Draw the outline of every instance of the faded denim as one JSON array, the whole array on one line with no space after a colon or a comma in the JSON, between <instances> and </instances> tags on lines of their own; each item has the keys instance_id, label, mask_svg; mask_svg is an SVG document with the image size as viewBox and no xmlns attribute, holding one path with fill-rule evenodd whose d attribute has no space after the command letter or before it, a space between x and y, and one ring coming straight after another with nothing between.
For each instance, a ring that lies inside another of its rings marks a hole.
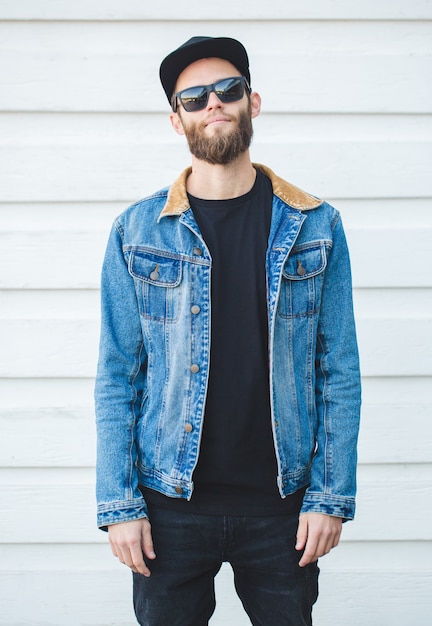
<instances>
[{"instance_id":1,"label":"faded denim","mask_svg":"<svg viewBox=\"0 0 432 626\"><path fill-rule=\"evenodd\" d=\"M147 517L147 506L137 485L141 484L172 497L190 498L193 490L193 472L198 459L209 370L211 306L210 287L212 261L188 203L185 186L188 169L172 186L136 203L116 219L108 243L102 274L102 322L99 361L95 392L98 438L97 471L98 526ZM282 498L308 484L302 509L352 519L355 511L356 471L356 449L360 408L360 373L353 312L349 254L338 210L290 185L262 166L256 165L272 180L274 197L266 264L268 301L270 382L272 423L278 469L277 483Z\"/></svg>"}]
</instances>

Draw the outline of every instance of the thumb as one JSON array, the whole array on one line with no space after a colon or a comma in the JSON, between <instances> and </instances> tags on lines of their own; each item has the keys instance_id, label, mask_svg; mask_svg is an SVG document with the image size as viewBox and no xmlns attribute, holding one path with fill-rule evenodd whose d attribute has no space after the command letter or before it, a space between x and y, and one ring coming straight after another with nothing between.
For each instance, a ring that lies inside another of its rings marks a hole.
<instances>
[{"instance_id":1,"label":"thumb","mask_svg":"<svg viewBox=\"0 0 432 626\"><path fill-rule=\"evenodd\" d=\"M297 532L297 538L295 546L296 550L301 550L305 547L308 533L308 524L307 517L300 514L298 527Z\"/></svg>"}]
</instances>

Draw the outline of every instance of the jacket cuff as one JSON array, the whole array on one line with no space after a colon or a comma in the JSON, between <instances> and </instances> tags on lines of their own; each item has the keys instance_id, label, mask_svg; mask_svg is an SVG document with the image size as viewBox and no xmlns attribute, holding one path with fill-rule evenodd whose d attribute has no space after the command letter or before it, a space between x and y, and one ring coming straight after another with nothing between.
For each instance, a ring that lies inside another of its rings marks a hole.
<instances>
[{"instance_id":1,"label":"jacket cuff","mask_svg":"<svg viewBox=\"0 0 432 626\"><path fill-rule=\"evenodd\" d=\"M148 518L148 510L144 499L141 498L128 501L121 501L99 504L97 511L97 525L101 530L106 531L109 525L145 518Z\"/></svg>"},{"instance_id":2,"label":"jacket cuff","mask_svg":"<svg viewBox=\"0 0 432 626\"><path fill-rule=\"evenodd\" d=\"M301 509L301 513L307 513L314 512L342 518L345 521L354 519L355 511L355 498L336 495L310 492L306 492Z\"/></svg>"}]
</instances>

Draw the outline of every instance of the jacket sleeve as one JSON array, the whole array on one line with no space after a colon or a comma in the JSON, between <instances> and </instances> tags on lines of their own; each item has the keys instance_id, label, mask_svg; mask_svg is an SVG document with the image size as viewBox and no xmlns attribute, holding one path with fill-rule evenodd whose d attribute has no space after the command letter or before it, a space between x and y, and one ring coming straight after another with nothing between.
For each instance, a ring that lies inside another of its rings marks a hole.
<instances>
[{"instance_id":1,"label":"jacket sleeve","mask_svg":"<svg viewBox=\"0 0 432 626\"><path fill-rule=\"evenodd\" d=\"M325 272L318 325L317 344L315 365L316 383L315 392L318 427L315 454L311 470L311 481L304 498L302 512L318 512L347 519L353 519L355 512L357 445L361 399L360 369L352 301L351 271L348 250L340 216L336 213L332 244Z\"/></svg>"},{"instance_id":2,"label":"jacket sleeve","mask_svg":"<svg viewBox=\"0 0 432 626\"><path fill-rule=\"evenodd\" d=\"M147 517L146 505L139 489L136 467L137 452L135 439L136 423L142 399L145 393L145 378L146 359L134 282L128 270L122 248L121 227L117 222L112 228L103 264L101 284L101 328L99 357L95 390L95 399L97 438L96 488L98 505L97 518L98 526L106 531L106 525Z\"/></svg>"}]
</instances>

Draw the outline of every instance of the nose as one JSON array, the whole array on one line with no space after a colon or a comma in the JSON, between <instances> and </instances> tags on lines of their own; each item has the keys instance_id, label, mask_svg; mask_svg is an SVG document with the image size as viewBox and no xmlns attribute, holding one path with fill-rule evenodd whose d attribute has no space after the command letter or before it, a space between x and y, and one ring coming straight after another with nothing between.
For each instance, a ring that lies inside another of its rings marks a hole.
<instances>
[{"instance_id":1,"label":"nose","mask_svg":"<svg viewBox=\"0 0 432 626\"><path fill-rule=\"evenodd\" d=\"M222 107L222 103L214 91L211 91L209 95L206 109L220 108Z\"/></svg>"}]
</instances>

